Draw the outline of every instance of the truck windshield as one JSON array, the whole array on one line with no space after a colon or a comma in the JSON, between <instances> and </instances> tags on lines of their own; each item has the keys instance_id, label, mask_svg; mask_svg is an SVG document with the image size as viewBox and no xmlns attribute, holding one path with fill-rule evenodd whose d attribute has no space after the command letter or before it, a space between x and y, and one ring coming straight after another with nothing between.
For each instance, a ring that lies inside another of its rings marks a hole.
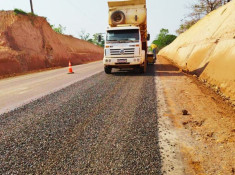
<instances>
[{"instance_id":1,"label":"truck windshield","mask_svg":"<svg viewBox=\"0 0 235 175\"><path fill-rule=\"evenodd\" d=\"M131 30L111 30L107 32L107 41L139 41L139 30L137 29L133 29Z\"/></svg>"}]
</instances>

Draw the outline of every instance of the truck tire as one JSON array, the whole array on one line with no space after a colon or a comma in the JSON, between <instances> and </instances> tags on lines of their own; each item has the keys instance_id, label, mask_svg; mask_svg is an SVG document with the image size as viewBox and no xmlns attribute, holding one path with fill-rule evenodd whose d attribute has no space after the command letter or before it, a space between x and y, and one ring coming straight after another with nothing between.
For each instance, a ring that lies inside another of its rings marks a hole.
<instances>
[{"instance_id":1,"label":"truck tire","mask_svg":"<svg viewBox=\"0 0 235 175\"><path fill-rule=\"evenodd\" d=\"M145 61L144 66L144 73L146 73L147 69L147 61Z\"/></svg>"},{"instance_id":2,"label":"truck tire","mask_svg":"<svg viewBox=\"0 0 235 175\"><path fill-rule=\"evenodd\" d=\"M113 69L109 67L105 67L104 70L106 74L111 74L112 70Z\"/></svg>"},{"instance_id":3,"label":"truck tire","mask_svg":"<svg viewBox=\"0 0 235 175\"><path fill-rule=\"evenodd\" d=\"M144 72L144 67L140 67L139 69L139 73L143 74Z\"/></svg>"},{"instance_id":4,"label":"truck tire","mask_svg":"<svg viewBox=\"0 0 235 175\"><path fill-rule=\"evenodd\" d=\"M147 62L145 61L144 65L139 67L139 73L143 74L144 73L146 72L147 68Z\"/></svg>"},{"instance_id":5,"label":"truck tire","mask_svg":"<svg viewBox=\"0 0 235 175\"><path fill-rule=\"evenodd\" d=\"M113 12L111 16L112 24L114 25L123 24L125 21L125 15L122 11L118 10L118 11Z\"/></svg>"}]
</instances>

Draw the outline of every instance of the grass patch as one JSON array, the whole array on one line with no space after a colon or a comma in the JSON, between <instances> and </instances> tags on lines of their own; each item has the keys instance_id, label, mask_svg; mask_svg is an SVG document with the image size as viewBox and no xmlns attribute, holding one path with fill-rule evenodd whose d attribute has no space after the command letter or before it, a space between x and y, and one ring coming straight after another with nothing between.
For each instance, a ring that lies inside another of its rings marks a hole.
<instances>
[{"instance_id":1,"label":"grass patch","mask_svg":"<svg viewBox=\"0 0 235 175\"><path fill-rule=\"evenodd\" d=\"M26 15L28 14L24 11L20 9L16 9L18 8L14 9L14 13L17 15L18 14Z\"/></svg>"},{"instance_id":2,"label":"grass patch","mask_svg":"<svg viewBox=\"0 0 235 175\"><path fill-rule=\"evenodd\" d=\"M19 9L15 8L14 11L14 12L17 16L18 14L25 15L34 16L38 16L38 15L31 12L29 13L26 12L21 9Z\"/></svg>"}]
</instances>

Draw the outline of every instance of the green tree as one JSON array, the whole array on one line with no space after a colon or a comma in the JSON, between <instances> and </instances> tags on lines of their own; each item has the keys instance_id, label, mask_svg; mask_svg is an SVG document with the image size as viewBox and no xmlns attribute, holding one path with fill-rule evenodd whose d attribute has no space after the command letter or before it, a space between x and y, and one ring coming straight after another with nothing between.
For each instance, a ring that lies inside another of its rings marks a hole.
<instances>
[{"instance_id":1,"label":"green tree","mask_svg":"<svg viewBox=\"0 0 235 175\"><path fill-rule=\"evenodd\" d=\"M62 34L64 34L64 32L66 29L66 27L63 27L60 23L58 27L55 27L55 25L51 25L52 29L56 32Z\"/></svg>"},{"instance_id":2,"label":"green tree","mask_svg":"<svg viewBox=\"0 0 235 175\"><path fill-rule=\"evenodd\" d=\"M104 42L105 44L104 38L101 34L101 41L99 43L99 36L100 34L99 33L95 33L97 34L94 34L92 40L94 44L100 46L100 47L104 47Z\"/></svg>"},{"instance_id":3,"label":"green tree","mask_svg":"<svg viewBox=\"0 0 235 175\"><path fill-rule=\"evenodd\" d=\"M99 33L95 33L92 37L93 38L91 38L89 33L85 33L87 32L85 30L81 30L81 32L79 34L79 39L81 39L89 42L99 46L102 47L104 47L104 43L105 43L103 36L101 36L101 42L99 42L99 35L100 35Z\"/></svg>"},{"instance_id":4,"label":"green tree","mask_svg":"<svg viewBox=\"0 0 235 175\"><path fill-rule=\"evenodd\" d=\"M168 29L164 29L164 28L160 30L160 32L156 38L152 43L156 45L157 45L158 50L160 50L164 47L168 45L174 41L177 37L177 36L170 34L169 35L169 31Z\"/></svg>"},{"instance_id":5,"label":"green tree","mask_svg":"<svg viewBox=\"0 0 235 175\"><path fill-rule=\"evenodd\" d=\"M90 34L85 32L85 30L82 30L79 35L79 39L81 39L89 42L99 46L104 47L104 43L105 43L103 36L101 36L101 42L99 42L99 35L100 35L99 33L95 33L92 37L91 39Z\"/></svg>"}]
</instances>

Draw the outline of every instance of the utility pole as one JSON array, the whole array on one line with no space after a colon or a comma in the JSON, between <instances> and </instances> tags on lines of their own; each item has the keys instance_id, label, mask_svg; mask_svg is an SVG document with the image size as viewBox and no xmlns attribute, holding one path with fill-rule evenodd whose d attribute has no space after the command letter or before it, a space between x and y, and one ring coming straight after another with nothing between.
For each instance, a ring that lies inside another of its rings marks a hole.
<instances>
[{"instance_id":1,"label":"utility pole","mask_svg":"<svg viewBox=\"0 0 235 175\"><path fill-rule=\"evenodd\" d=\"M34 14L33 7L33 5L32 0L30 0L31 9L31 13Z\"/></svg>"}]
</instances>

